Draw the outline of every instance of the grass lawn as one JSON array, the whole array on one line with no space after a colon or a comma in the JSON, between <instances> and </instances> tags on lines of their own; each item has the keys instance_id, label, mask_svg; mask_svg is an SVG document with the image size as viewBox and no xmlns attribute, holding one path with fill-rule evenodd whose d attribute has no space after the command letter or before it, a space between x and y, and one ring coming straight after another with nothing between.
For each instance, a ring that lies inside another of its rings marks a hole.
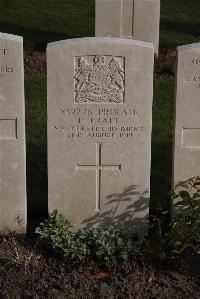
<instances>
[{"instance_id":1,"label":"grass lawn","mask_svg":"<svg viewBox=\"0 0 200 299\"><path fill-rule=\"evenodd\" d=\"M47 150L46 144L47 136L46 121L47 117L46 112L46 76L32 75L25 75L25 85L26 107L26 129L27 151L27 176L28 208L28 212L30 217L38 216L42 216L47 214Z\"/></svg>"},{"instance_id":2,"label":"grass lawn","mask_svg":"<svg viewBox=\"0 0 200 299\"><path fill-rule=\"evenodd\" d=\"M46 46L46 43L57 40L76 37L93 36L95 31L94 26L94 0L15 0L11 1L5 0L1 0L0 19L0 31L10 33L18 34L24 37L25 46L30 46L40 50L40 49L45 50Z\"/></svg>"},{"instance_id":3,"label":"grass lawn","mask_svg":"<svg viewBox=\"0 0 200 299\"><path fill-rule=\"evenodd\" d=\"M169 193L171 189L172 160L172 147L173 125L173 114L174 106L173 108L174 98L174 79L156 79L154 82L154 93L153 116L152 141L152 155L151 178L151 203L150 207L152 211L156 208L170 209Z\"/></svg>"},{"instance_id":4,"label":"grass lawn","mask_svg":"<svg viewBox=\"0 0 200 299\"><path fill-rule=\"evenodd\" d=\"M160 43L160 48L170 48L174 47L181 45L198 42L200 41L200 4L199 0L161 0L161 10Z\"/></svg>"},{"instance_id":5,"label":"grass lawn","mask_svg":"<svg viewBox=\"0 0 200 299\"><path fill-rule=\"evenodd\" d=\"M38 49L45 49L47 42L68 38L77 37L90 36L94 36L94 30L95 0L9 0L1 0L0 19L0 31L10 33L18 34L24 36L25 45L33 46ZM200 5L198 0L161 0L161 20L160 47L170 48L185 44L196 42L200 41Z\"/></svg>"}]
</instances>

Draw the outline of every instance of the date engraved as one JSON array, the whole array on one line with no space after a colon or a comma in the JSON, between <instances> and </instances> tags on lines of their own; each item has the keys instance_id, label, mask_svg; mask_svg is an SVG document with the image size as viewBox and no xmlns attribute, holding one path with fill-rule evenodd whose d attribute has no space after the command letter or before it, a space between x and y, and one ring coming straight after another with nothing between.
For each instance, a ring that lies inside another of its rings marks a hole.
<instances>
[{"instance_id":1,"label":"date engraved","mask_svg":"<svg viewBox=\"0 0 200 299\"><path fill-rule=\"evenodd\" d=\"M75 103L124 103L125 69L125 58L123 57L106 55L102 56L92 55L94 56L81 56L75 57L74 62L74 99Z\"/></svg>"}]
</instances>

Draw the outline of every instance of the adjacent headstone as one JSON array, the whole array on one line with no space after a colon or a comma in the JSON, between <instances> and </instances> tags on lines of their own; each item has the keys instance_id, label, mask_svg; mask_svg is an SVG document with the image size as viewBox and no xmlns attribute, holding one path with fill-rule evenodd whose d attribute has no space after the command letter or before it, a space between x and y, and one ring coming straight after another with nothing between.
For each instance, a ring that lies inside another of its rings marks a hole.
<instances>
[{"instance_id":1,"label":"adjacent headstone","mask_svg":"<svg viewBox=\"0 0 200 299\"><path fill-rule=\"evenodd\" d=\"M153 43L155 50L155 54L158 55L159 47L159 35L160 13L160 0L96 0L96 7L95 28L95 32L96 36L104 36L123 37L130 38L143 41Z\"/></svg>"},{"instance_id":2,"label":"adjacent headstone","mask_svg":"<svg viewBox=\"0 0 200 299\"><path fill-rule=\"evenodd\" d=\"M0 232L7 232L11 231L22 232L26 231L26 177L25 146L25 120L24 97L24 80L23 57L23 41L22 37L8 34L0 33L0 116Z\"/></svg>"},{"instance_id":3,"label":"adjacent headstone","mask_svg":"<svg viewBox=\"0 0 200 299\"><path fill-rule=\"evenodd\" d=\"M50 213L56 208L72 221L76 229L88 227L107 227L111 225L117 228L136 228L143 232L147 230L147 224L149 201L151 144L151 129L153 82L153 46L148 43L124 39L106 38L88 38L67 40L48 44L47 53L48 85L48 143L49 207Z\"/></svg>"},{"instance_id":4,"label":"adjacent headstone","mask_svg":"<svg viewBox=\"0 0 200 299\"><path fill-rule=\"evenodd\" d=\"M200 103L200 43L177 47L177 76L176 91L175 114L175 128L174 149L173 182L174 187L178 187L183 182L189 179L200 175Z\"/></svg>"}]
</instances>

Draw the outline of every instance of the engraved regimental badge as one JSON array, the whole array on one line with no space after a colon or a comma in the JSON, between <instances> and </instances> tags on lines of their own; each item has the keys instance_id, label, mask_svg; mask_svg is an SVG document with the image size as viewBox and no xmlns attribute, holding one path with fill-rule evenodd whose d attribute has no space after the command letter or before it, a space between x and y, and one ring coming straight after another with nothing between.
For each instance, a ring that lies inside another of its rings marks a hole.
<instances>
[{"instance_id":1,"label":"engraved regimental badge","mask_svg":"<svg viewBox=\"0 0 200 299\"><path fill-rule=\"evenodd\" d=\"M123 103L124 101L125 70L125 58L117 56L98 56L94 55L92 56L83 56L75 57L74 68L74 93L75 103L93 103L91 102L100 103Z\"/></svg>"}]
</instances>

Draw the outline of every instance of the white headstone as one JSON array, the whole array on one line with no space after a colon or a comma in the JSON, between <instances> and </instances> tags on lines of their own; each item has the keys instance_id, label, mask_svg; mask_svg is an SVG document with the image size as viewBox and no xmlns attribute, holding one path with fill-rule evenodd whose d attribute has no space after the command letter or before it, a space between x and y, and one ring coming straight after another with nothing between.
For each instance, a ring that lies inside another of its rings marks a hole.
<instances>
[{"instance_id":1,"label":"white headstone","mask_svg":"<svg viewBox=\"0 0 200 299\"><path fill-rule=\"evenodd\" d=\"M160 0L96 0L96 6L95 13L96 11L95 22L95 36L102 36L125 37L152 43L155 49L155 54L158 55L159 47L159 35L160 13Z\"/></svg>"},{"instance_id":2,"label":"white headstone","mask_svg":"<svg viewBox=\"0 0 200 299\"><path fill-rule=\"evenodd\" d=\"M23 56L23 41L22 37L8 34L0 33L0 103L1 101L0 110L0 232L7 232L11 231L22 232L26 232L26 216L27 212L26 197L26 178L25 143L25 118L24 95L24 79Z\"/></svg>"},{"instance_id":3,"label":"white headstone","mask_svg":"<svg viewBox=\"0 0 200 299\"><path fill-rule=\"evenodd\" d=\"M47 52L48 86L48 147L49 207L50 211L57 209L71 219L76 229L87 227L106 226L112 225L117 228L134 227L143 232L147 230L147 224L149 201L150 175L151 139L152 99L153 89L153 46L148 43L116 38L85 38L62 41L48 44Z\"/></svg>"},{"instance_id":4,"label":"white headstone","mask_svg":"<svg viewBox=\"0 0 200 299\"><path fill-rule=\"evenodd\" d=\"M177 76L176 91L175 114L175 125L174 150L173 181L174 187L178 185L182 182L194 177L200 176L200 43L183 46L177 48L178 55L177 62Z\"/></svg>"}]
</instances>

